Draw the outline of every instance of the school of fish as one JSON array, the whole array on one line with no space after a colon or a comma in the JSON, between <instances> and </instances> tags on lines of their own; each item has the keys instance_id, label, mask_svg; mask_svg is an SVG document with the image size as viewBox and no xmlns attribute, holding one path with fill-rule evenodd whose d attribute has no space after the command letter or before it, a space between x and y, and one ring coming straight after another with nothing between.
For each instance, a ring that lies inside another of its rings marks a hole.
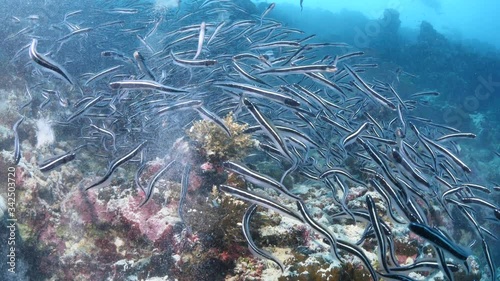
<instances>
[{"instance_id":1,"label":"school of fish","mask_svg":"<svg viewBox=\"0 0 500 281\"><path fill-rule=\"evenodd\" d=\"M210 120L230 136L230 132L222 118L231 112L238 123L250 124L246 132L260 143L259 153L282 170L282 178L276 179L257 171L244 161L226 161L218 164L227 172L237 175L253 186L252 190L222 184L218 187L221 192L252 203L243 219L242 227L249 246L255 255L274 262L283 271L287 270L281 261L268 251L258 248L250 234L250 221L257 207L270 209L306 225L328 245L332 258L342 261L345 254L359 258L374 280L413 280L407 273L414 271L441 271L448 280L455 280L453 272L460 270L468 271L473 249L490 269L489 276L496 276L496 264L492 257L498 236L491 228L498 228L500 209L497 203L488 200L490 194L500 192L499 188L481 185L469 180L476 173L458 153L457 141L476 136L418 116L418 106L422 98L440 94L432 91L412 94L398 93L397 86L370 77L377 67L374 59L342 42L317 42L316 37L285 26L269 17L269 13L276 8L273 2L262 14L253 14L233 0L187 0L173 8L160 10L148 3L99 1L98 5L81 1L80 9L72 9L51 22L40 22L22 29L8 40L25 39L11 62L26 67L26 103L19 107L20 119L12 126L15 133L14 159L17 164L22 156L18 130L26 118L49 116L57 126L68 127L69 134L61 138L73 142L75 148L63 154L49 157L39 163L39 170L48 172L68 163L85 153L98 154L109 161L107 169L94 172L99 176L87 188L106 188L117 168L134 161L127 169L137 168L137 176L158 156L171 160L148 181L147 187L138 184L144 193L143 206L150 199L157 179L177 161L168 151L194 120ZM339 239L328 226L318 222L310 212L308 202L283 184L285 177L297 175L328 190L342 211L330 218L336 223L343 219L366 223L366 229L360 241L355 242ZM409 230L430 244L435 251L434 258L417 258L412 265L400 265L390 225L406 225ZM363 208L354 209L347 207L346 198L352 186L363 186L378 193L387 207L387 214L380 214L372 196L367 195ZM432 216L446 216L470 226L471 245L463 245L454 240ZM372 264L364 252L363 243L368 238L374 238L377 244L378 266ZM294 208L258 193L258 189L271 190L296 204ZM182 175L182 198L186 196L190 166L185 165ZM12 15L12 20L21 23L25 20ZM429 212L436 205L442 212Z\"/></svg>"}]
</instances>

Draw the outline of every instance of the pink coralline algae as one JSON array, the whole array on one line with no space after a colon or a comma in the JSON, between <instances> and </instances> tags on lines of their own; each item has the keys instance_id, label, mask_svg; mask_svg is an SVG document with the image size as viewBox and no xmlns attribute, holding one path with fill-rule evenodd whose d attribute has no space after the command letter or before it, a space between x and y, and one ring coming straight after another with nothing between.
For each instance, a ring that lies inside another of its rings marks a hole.
<instances>
[{"instance_id":1,"label":"pink coralline algae","mask_svg":"<svg viewBox=\"0 0 500 281\"><path fill-rule=\"evenodd\" d=\"M176 212L176 209L170 210L163 208L157 204L153 203L147 204L142 207L138 207L142 200L141 196L129 194L122 198L106 201L98 199L98 190L90 190L82 195L87 196L89 204L81 204L85 211L92 213L94 218L98 218L98 223L107 223L115 225L122 224L130 226L132 230L144 236L153 242L157 242L160 238L164 237L166 233L171 233L172 225L178 218L172 218L171 214ZM77 196L81 198L82 193Z\"/></svg>"},{"instance_id":2,"label":"pink coralline algae","mask_svg":"<svg viewBox=\"0 0 500 281\"><path fill-rule=\"evenodd\" d=\"M203 172L211 172L215 171L215 167L212 163L208 162L204 162L206 163L203 163L200 167Z\"/></svg>"}]
</instances>

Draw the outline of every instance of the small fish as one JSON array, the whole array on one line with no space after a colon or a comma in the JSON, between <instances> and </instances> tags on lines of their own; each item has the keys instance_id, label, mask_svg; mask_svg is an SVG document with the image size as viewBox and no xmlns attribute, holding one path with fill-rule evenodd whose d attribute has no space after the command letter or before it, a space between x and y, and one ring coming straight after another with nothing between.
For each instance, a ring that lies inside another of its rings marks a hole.
<instances>
[{"instance_id":1,"label":"small fish","mask_svg":"<svg viewBox=\"0 0 500 281\"><path fill-rule=\"evenodd\" d=\"M429 96L439 96L440 94L439 92L435 91L423 91L425 92L420 92L412 94L409 96L414 98L416 97Z\"/></svg>"},{"instance_id":2,"label":"small fish","mask_svg":"<svg viewBox=\"0 0 500 281\"><path fill-rule=\"evenodd\" d=\"M299 74L303 74L313 72L315 73L320 72L337 72L337 67L333 65L307 65L305 66L299 66L279 67L275 67L266 69L257 73L257 74L262 75L282 75Z\"/></svg>"},{"instance_id":3,"label":"small fish","mask_svg":"<svg viewBox=\"0 0 500 281\"><path fill-rule=\"evenodd\" d=\"M41 66L42 66L42 68L50 71L51 72L59 75L71 85L73 85L74 84L68 73L60 66L56 63L52 61L48 58L38 53L36 49L37 48L38 40L36 39L32 39L32 42L29 48L29 55L32 60L37 64Z\"/></svg>"},{"instance_id":4,"label":"small fish","mask_svg":"<svg viewBox=\"0 0 500 281\"><path fill-rule=\"evenodd\" d=\"M82 34L90 32L94 30L93 28L79 28L81 29L77 29L66 35L56 40L56 42L61 42L66 41L70 38L76 35Z\"/></svg>"},{"instance_id":5,"label":"small fish","mask_svg":"<svg viewBox=\"0 0 500 281\"><path fill-rule=\"evenodd\" d=\"M227 185L219 185L219 189L224 192L230 195L253 203L266 208L271 209L283 215L296 220L303 223L303 218L298 214L286 207L279 203L275 201L256 194L252 192L234 187Z\"/></svg>"},{"instance_id":6,"label":"small fish","mask_svg":"<svg viewBox=\"0 0 500 281\"><path fill-rule=\"evenodd\" d=\"M300 43L293 41L276 41L272 42L255 44L250 46L250 49L254 49L259 50L266 49L281 48L285 47L294 48L300 47Z\"/></svg>"},{"instance_id":7,"label":"small fish","mask_svg":"<svg viewBox=\"0 0 500 281\"><path fill-rule=\"evenodd\" d=\"M241 83L227 82L218 82L214 84L215 86L234 91L237 90L249 95L257 97L261 97L265 98L282 103L289 106L296 107L300 106L300 104L297 100L276 92L267 89L261 88L246 84Z\"/></svg>"},{"instance_id":8,"label":"small fish","mask_svg":"<svg viewBox=\"0 0 500 281\"><path fill-rule=\"evenodd\" d=\"M93 124L90 124L89 126L97 131L106 135L110 137L111 137L112 141L113 150L116 150L116 136L114 132L105 128L102 128L97 126Z\"/></svg>"},{"instance_id":9,"label":"small fish","mask_svg":"<svg viewBox=\"0 0 500 281\"><path fill-rule=\"evenodd\" d=\"M85 11L81 10L77 10L75 11L66 13L64 16L64 21L65 21L70 17L80 14Z\"/></svg>"},{"instance_id":10,"label":"small fish","mask_svg":"<svg viewBox=\"0 0 500 281\"><path fill-rule=\"evenodd\" d=\"M183 170L181 181L181 193L179 201L178 213L179 217L184 225L187 226L185 221L184 216L183 209L184 203L186 199L187 193L188 192L191 167L190 164L186 164ZM188 231L189 233L191 228L187 227Z\"/></svg>"},{"instance_id":11,"label":"small fish","mask_svg":"<svg viewBox=\"0 0 500 281\"><path fill-rule=\"evenodd\" d=\"M139 51L134 51L133 56L139 69L144 75L148 76L150 80L156 81L156 79L154 75L151 71L146 65L145 59Z\"/></svg>"},{"instance_id":12,"label":"small fish","mask_svg":"<svg viewBox=\"0 0 500 281\"><path fill-rule=\"evenodd\" d=\"M118 65L104 70L94 75L87 80L84 84L84 86L88 86L89 83L99 78L101 78L106 75L117 70L122 67L124 66L122 65Z\"/></svg>"},{"instance_id":13,"label":"small fish","mask_svg":"<svg viewBox=\"0 0 500 281\"><path fill-rule=\"evenodd\" d=\"M383 174L387 177L393 182L397 182L397 181L388 166L386 162L380 156L376 149L370 143L365 141L361 138L356 138L357 142L362 145L365 150L376 164L378 164L381 169L382 167Z\"/></svg>"},{"instance_id":14,"label":"small fish","mask_svg":"<svg viewBox=\"0 0 500 281\"><path fill-rule=\"evenodd\" d=\"M435 250L438 256L440 267L444 274L447 278L448 280L453 281L455 280L453 275L451 271L447 266L446 258L444 254L443 249L439 248L440 247L435 247Z\"/></svg>"},{"instance_id":15,"label":"small fish","mask_svg":"<svg viewBox=\"0 0 500 281\"><path fill-rule=\"evenodd\" d=\"M139 39L139 40L148 50L152 55L153 53L154 55L155 51L152 47L145 39L146 38L141 37L140 35L136 34L136 38ZM153 77L151 72L150 72L147 74L152 76L150 77ZM145 64L143 67L145 68ZM153 80L155 80L154 78Z\"/></svg>"},{"instance_id":16,"label":"small fish","mask_svg":"<svg viewBox=\"0 0 500 281\"><path fill-rule=\"evenodd\" d=\"M370 195L366 195L366 201L368 212L373 229L378 242L378 246L379 262L381 262L383 268L386 273L392 273L387 263L387 252L386 254L387 247L386 242L386 238L383 233L381 225L379 220L375 203L373 199Z\"/></svg>"},{"instance_id":17,"label":"small fish","mask_svg":"<svg viewBox=\"0 0 500 281\"><path fill-rule=\"evenodd\" d=\"M338 249L349 252L351 254L359 258L363 263L365 267L369 272L371 276L371 278L375 281L379 281L378 274L375 270L371 264L370 260L368 258L360 248L356 246L349 242L345 241L341 239L337 239L337 243Z\"/></svg>"},{"instance_id":18,"label":"small fish","mask_svg":"<svg viewBox=\"0 0 500 281\"><path fill-rule=\"evenodd\" d=\"M201 53L203 45L206 30L206 26L205 22L202 22L200 25L200 31L198 41L197 50L195 55L193 58L193 60L196 60Z\"/></svg>"},{"instance_id":19,"label":"small fish","mask_svg":"<svg viewBox=\"0 0 500 281\"><path fill-rule=\"evenodd\" d=\"M284 272L284 266L281 261L274 256L269 252L259 248L257 246L253 240L250 230L250 222L251 218L255 212L258 204L252 204L245 213L243 217L242 223L242 227L243 233L247 241L250 251L257 256L273 262L278 265L282 272Z\"/></svg>"},{"instance_id":20,"label":"small fish","mask_svg":"<svg viewBox=\"0 0 500 281\"><path fill-rule=\"evenodd\" d=\"M342 198L341 200L337 200L335 201L339 201L343 211L349 215L355 222L357 220L356 219L354 215L347 205L347 198L349 193L349 189L347 185L341 180L339 176L335 175L334 178L335 181L340 188L342 192ZM332 186L328 180L329 179L325 179L325 184L326 184L330 187ZM335 188L330 188L332 189L332 193L335 194L336 192Z\"/></svg>"},{"instance_id":21,"label":"small fish","mask_svg":"<svg viewBox=\"0 0 500 281\"><path fill-rule=\"evenodd\" d=\"M147 193L146 189L141 183L140 177L142 173L147 166L147 163L142 163L144 164L140 165L135 174L134 179L135 185L146 194Z\"/></svg>"},{"instance_id":22,"label":"small fish","mask_svg":"<svg viewBox=\"0 0 500 281\"><path fill-rule=\"evenodd\" d=\"M106 13L115 14L136 14L140 11L138 9L126 8L114 8L112 9L107 10L103 11Z\"/></svg>"},{"instance_id":23,"label":"small fish","mask_svg":"<svg viewBox=\"0 0 500 281\"><path fill-rule=\"evenodd\" d=\"M420 259L416 261L413 263L406 265L402 265L398 267L393 267L392 266L391 271L396 272L405 272L407 273L415 271L428 271L431 269L436 269L440 268L440 263L436 261L434 260L436 259L430 259L426 258L428 259ZM447 261L446 266L453 272L457 272L461 269L455 264Z\"/></svg>"},{"instance_id":24,"label":"small fish","mask_svg":"<svg viewBox=\"0 0 500 281\"><path fill-rule=\"evenodd\" d=\"M338 61L340 61L350 58L364 55L364 52L362 51L356 51L358 52L354 52L348 53L338 57L337 60Z\"/></svg>"},{"instance_id":25,"label":"small fish","mask_svg":"<svg viewBox=\"0 0 500 281\"><path fill-rule=\"evenodd\" d=\"M171 49L170 55L173 60L174 64L175 64L179 66L188 68L197 67L204 67L213 66L217 64L217 60L208 59L202 60L195 60L197 59L190 60L182 59L178 57L174 54L172 50Z\"/></svg>"},{"instance_id":26,"label":"small fish","mask_svg":"<svg viewBox=\"0 0 500 281\"><path fill-rule=\"evenodd\" d=\"M345 64L344 63L344 68L347 72L357 83L361 87L360 90L367 94L367 95L387 108L393 111L394 111L398 108L391 101L380 94L373 89L364 82L361 78L349 65Z\"/></svg>"},{"instance_id":27,"label":"small fish","mask_svg":"<svg viewBox=\"0 0 500 281\"><path fill-rule=\"evenodd\" d=\"M42 172L48 172L56 168L73 160L76 158L76 154L73 150L69 152L65 153L45 160L38 164L39 170Z\"/></svg>"},{"instance_id":28,"label":"small fish","mask_svg":"<svg viewBox=\"0 0 500 281\"><path fill-rule=\"evenodd\" d=\"M200 100L190 100L188 101L184 101L168 105L169 106L162 107L158 109L157 113L160 115L166 112L169 112L179 110L193 109L201 107L204 103Z\"/></svg>"},{"instance_id":29,"label":"small fish","mask_svg":"<svg viewBox=\"0 0 500 281\"><path fill-rule=\"evenodd\" d=\"M274 126L258 109L252 102L245 98L244 103L247 108L251 114L256 120L274 144L276 149L280 151L281 155L287 158L290 162L294 162L294 157L292 156L278 130Z\"/></svg>"},{"instance_id":30,"label":"small fish","mask_svg":"<svg viewBox=\"0 0 500 281\"><path fill-rule=\"evenodd\" d=\"M441 141L448 140L452 138L469 138L473 139L476 138L476 135L472 133L453 133L455 134L450 134L442 136L436 139L436 141Z\"/></svg>"},{"instance_id":31,"label":"small fish","mask_svg":"<svg viewBox=\"0 0 500 281\"><path fill-rule=\"evenodd\" d=\"M235 69L239 72L241 76L252 82L257 82L261 84L263 84L267 86L271 86L270 85L259 78L256 77L250 74L243 69L236 61L237 60L233 60L233 65Z\"/></svg>"},{"instance_id":32,"label":"small fish","mask_svg":"<svg viewBox=\"0 0 500 281\"><path fill-rule=\"evenodd\" d=\"M145 195L146 195L144 199L139 205L139 207L141 207L145 205L150 200L153 193L154 186L158 180L163 174L164 173L171 168L172 164L175 163L175 159L174 159L167 164L153 175L151 180L149 181L147 186L145 190Z\"/></svg>"},{"instance_id":33,"label":"small fish","mask_svg":"<svg viewBox=\"0 0 500 281\"><path fill-rule=\"evenodd\" d=\"M411 219L417 221L423 221L415 217L410 214L401 198L400 194L388 183L382 175L375 173L377 181L372 179L369 181L371 184L384 199L388 205L387 211L392 220L396 222L402 224L406 222L398 218L401 216L405 216L407 219ZM397 216L393 208L397 211ZM394 201L397 204L393 204Z\"/></svg>"},{"instance_id":34,"label":"small fish","mask_svg":"<svg viewBox=\"0 0 500 281\"><path fill-rule=\"evenodd\" d=\"M473 172L472 171L465 163L446 148L443 146L433 141L425 136L421 134L420 133L421 138L427 143L429 144L436 149L439 153L448 158L461 168L464 172L469 173Z\"/></svg>"},{"instance_id":35,"label":"small fish","mask_svg":"<svg viewBox=\"0 0 500 281\"><path fill-rule=\"evenodd\" d=\"M110 88L115 90L119 89L132 90L153 90L171 94L176 93L187 93L188 91L180 89L167 86L154 81L148 80L123 80L109 83Z\"/></svg>"},{"instance_id":36,"label":"small fish","mask_svg":"<svg viewBox=\"0 0 500 281\"><path fill-rule=\"evenodd\" d=\"M48 172L75 159L76 157L76 151L80 149L81 148L86 146L86 144L84 144L66 153L53 157L50 158L43 161L38 164L39 170L42 172Z\"/></svg>"},{"instance_id":37,"label":"small fish","mask_svg":"<svg viewBox=\"0 0 500 281\"><path fill-rule=\"evenodd\" d=\"M202 106L197 106L199 107L193 107L204 120L209 120L213 122L221 128L227 135L227 136L231 137L231 133L230 129L226 126L225 122L218 116L214 113Z\"/></svg>"},{"instance_id":38,"label":"small fish","mask_svg":"<svg viewBox=\"0 0 500 281\"><path fill-rule=\"evenodd\" d=\"M20 124L24 121L25 117L23 116L14 124L13 128L14 136L14 165L18 165L22 155L21 154L21 146L18 132L18 128Z\"/></svg>"},{"instance_id":39,"label":"small fish","mask_svg":"<svg viewBox=\"0 0 500 281\"><path fill-rule=\"evenodd\" d=\"M264 188L268 188L273 189L280 193L285 195L293 200L301 200L301 198L290 192L284 185L277 181L265 175L256 172L251 170L244 165L243 164L229 161L223 163L223 167L243 177L247 181L257 186Z\"/></svg>"},{"instance_id":40,"label":"small fish","mask_svg":"<svg viewBox=\"0 0 500 281\"><path fill-rule=\"evenodd\" d=\"M496 271L496 266L493 260L489 246L484 238L481 239L483 250L485 254L487 262L491 275L492 276L497 276Z\"/></svg>"},{"instance_id":41,"label":"small fish","mask_svg":"<svg viewBox=\"0 0 500 281\"><path fill-rule=\"evenodd\" d=\"M101 54L102 57L109 57L126 62L132 64L134 64L134 61L129 57L122 53L110 50L106 51L102 51Z\"/></svg>"},{"instance_id":42,"label":"small fish","mask_svg":"<svg viewBox=\"0 0 500 281\"><path fill-rule=\"evenodd\" d=\"M437 168L437 156L433 149L430 146L423 137L423 136L412 122L409 123L410 127L411 128L419 140L422 144L425 149L431 156L433 163L433 167L436 172ZM418 155L418 153L415 154Z\"/></svg>"},{"instance_id":43,"label":"small fish","mask_svg":"<svg viewBox=\"0 0 500 281\"><path fill-rule=\"evenodd\" d=\"M410 178L414 179L417 182L424 185L425 187L430 188L431 186L428 180L424 177L422 172L417 168L412 165L410 161L406 158L404 154L400 153L397 149L393 148L390 152L390 158L394 160L399 171L404 174L408 173Z\"/></svg>"},{"instance_id":44,"label":"small fish","mask_svg":"<svg viewBox=\"0 0 500 281\"><path fill-rule=\"evenodd\" d=\"M494 210L499 208L497 206L483 199L475 197L461 197L460 200L465 203L468 204L479 204L483 206L485 206Z\"/></svg>"},{"instance_id":45,"label":"small fish","mask_svg":"<svg viewBox=\"0 0 500 281\"><path fill-rule=\"evenodd\" d=\"M327 228L320 224L315 220L314 220L306 206L302 201L296 201L297 207L303 218L305 223L308 225L315 231L328 240L329 244L331 248L331 253L340 261L342 261L338 252L337 245L337 240L333 234Z\"/></svg>"},{"instance_id":46,"label":"small fish","mask_svg":"<svg viewBox=\"0 0 500 281\"><path fill-rule=\"evenodd\" d=\"M84 106L76 111L71 115L68 117L66 121L69 122L73 120L84 113L87 110L93 106L100 101L103 97L104 96L99 95L85 104Z\"/></svg>"},{"instance_id":47,"label":"small fish","mask_svg":"<svg viewBox=\"0 0 500 281\"><path fill-rule=\"evenodd\" d=\"M262 25L263 19L263 18L273 10L275 6L275 2L271 3L268 7L262 14L260 18L260 23L261 21L260 25Z\"/></svg>"},{"instance_id":48,"label":"small fish","mask_svg":"<svg viewBox=\"0 0 500 281\"><path fill-rule=\"evenodd\" d=\"M29 105L33 102L33 98L29 88L28 84L26 84L26 93L28 97L28 101L18 107L18 111L20 111Z\"/></svg>"},{"instance_id":49,"label":"small fish","mask_svg":"<svg viewBox=\"0 0 500 281\"><path fill-rule=\"evenodd\" d=\"M206 45L208 46L216 36L219 32L221 28L225 25L225 21L222 21L222 22L218 24L214 31L208 40Z\"/></svg>"},{"instance_id":50,"label":"small fish","mask_svg":"<svg viewBox=\"0 0 500 281\"><path fill-rule=\"evenodd\" d=\"M464 261L471 255L470 250L464 248L458 245L445 236L440 232L426 225L412 222L411 221L408 227L411 231L425 239L434 245L439 249L443 249L458 259Z\"/></svg>"},{"instance_id":51,"label":"small fish","mask_svg":"<svg viewBox=\"0 0 500 281\"><path fill-rule=\"evenodd\" d=\"M331 168L320 174L319 177L321 179L328 177L332 175L336 175L338 174L348 178L349 179L363 186L364 185L366 185L363 182L358 180L351 175L346 169L339 167L331 167Z\"/></svg>"},{"instance_id":52,"label":"small fish","mask_svg":"<svg viewBox=\"0 0 500 281\"><path fill-rule=\"evenodd\" d=\"M164 16L162 16L157 20L156 20L154 25L152 29L144 36L144 40L145 40L150 36L154 35L155 34L157 30L160 25L161 24L162 24L164 20Z\"/></svg>"},{"instance_id":53,"label":"small fish","mask_svg":"<svg viewBox=\"0 0 500 281\"><path fill-rule=\"evenodd\" d=\"M364 131L368 129L372 124L373 123L368 122L364 122L358 129L353 131L342 140L342 146L344 149L349 145L355 142L359 135Z\"/></svg>"},{"instance_id":54,"label":"small fish","mask_svg":"<svg viewBox=\"0 0 500 281\"><path fill-rule=\"evenodd\" d=\"M109 183L109 179L110 180L113 173L119 166L127 162L132 158L144 147L147 142L148 141L143 141L130 151L121 157L118 158L114 160L109 164L106 172L104 176L100 179L85 189L86 190L87 190L94 187L107 185L105 184Z\"/></svg>"}]
</instances>

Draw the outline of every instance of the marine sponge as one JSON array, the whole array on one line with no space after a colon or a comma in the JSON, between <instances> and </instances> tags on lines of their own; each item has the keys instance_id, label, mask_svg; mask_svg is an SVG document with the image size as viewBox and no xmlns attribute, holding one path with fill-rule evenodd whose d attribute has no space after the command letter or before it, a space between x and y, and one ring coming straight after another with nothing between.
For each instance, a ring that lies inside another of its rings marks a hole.
<instances>
[{"instance_id":1,"label":"marine sponge","mask_svg":"<svg viewBox=\"0 0 500 281\"><path fill-rule=\"evenodd\" d=\"M202 120L195 122L193 126L187 131L187 135L193 140L200 154L205 156L207 161L217 164L230 159L234 160L239 159L247 155L249 149L255 145L249 134L245 134L244 131L247 127L247 124L238 124L234 119L232 113L230 113L224 118L224 122L231 134L229 137L219 126L208 120Z\"/></svg>"},{"instance_id":2,"label":"marine sponge","mask_svg":"<svg viewBox=\"0 0 500 281\"><path fill-rule=\"evenodd\" d=\"M38 149L52 144L55 140L55 135L50 123L48 119L42 118L36 121L37 130L36 131L37 141L36 148Z\"/></svg>"}]
</instances>

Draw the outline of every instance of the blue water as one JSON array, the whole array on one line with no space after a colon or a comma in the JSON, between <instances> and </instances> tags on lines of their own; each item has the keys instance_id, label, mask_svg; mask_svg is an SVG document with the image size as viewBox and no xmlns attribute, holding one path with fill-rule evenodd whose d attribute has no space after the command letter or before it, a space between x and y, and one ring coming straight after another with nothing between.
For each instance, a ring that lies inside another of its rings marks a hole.
<instances>
[{"instance_id":1,"label":"blue water","mask_svg":"<svg viewBox=\"0 0 500 281\"><path fill-rule=\"evenodd\" d=\"M300 1L290 0L274 0L288 16L295 21L301 22L304 28L319 28L323 26L332 32L338 27L348 26L347 21L345 25L328 25L327 19L319 25L313 23L317 18L318 14L325 14L330 11L331 20L344 10L360 13L370 20L376 20L380 18L384 10L390 8L400 12L401 26L405 31L406 36L412 36L422 21L430 22L438 32L442 33L448 38L462 44L473 45L480 43L489 49L500 47L500 40L497 35L500 27L500 21L497 16L497 12L500 8L500 2L493 0L470 1L462 0L386 0L340 1L318 0L303 0L303 13L296 13Z\"/></svg>"}]
</instances>

